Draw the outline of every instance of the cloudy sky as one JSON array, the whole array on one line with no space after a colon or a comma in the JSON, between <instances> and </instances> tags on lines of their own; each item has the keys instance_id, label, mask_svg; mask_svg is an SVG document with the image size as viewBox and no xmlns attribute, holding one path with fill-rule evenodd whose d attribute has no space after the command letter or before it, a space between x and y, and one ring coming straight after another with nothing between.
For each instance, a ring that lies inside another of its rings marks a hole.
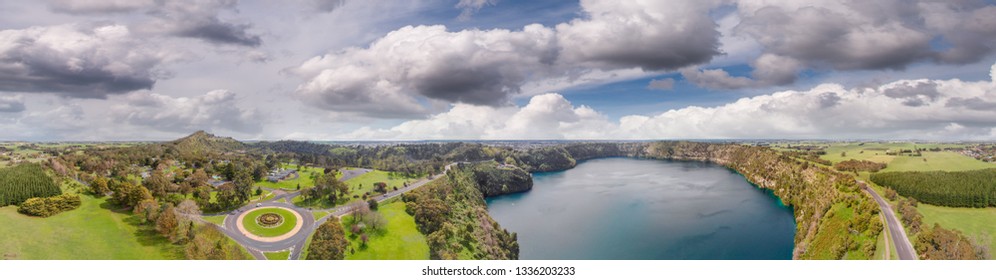
<instances>
[{"instance_id":1,"label":"cloudy sky","mask_svg":"<svg viewBox=\"0 0 996 280\"><path fill-rule=\"evenodd\" d=\"M716 0L656 1L372 0L49 0L0 2L0 140L166 140L202 130L246 140L435 139L725 139L729 138L996 140L996 2L983 0L865 1Z\"/></svg>"}]
</instances>

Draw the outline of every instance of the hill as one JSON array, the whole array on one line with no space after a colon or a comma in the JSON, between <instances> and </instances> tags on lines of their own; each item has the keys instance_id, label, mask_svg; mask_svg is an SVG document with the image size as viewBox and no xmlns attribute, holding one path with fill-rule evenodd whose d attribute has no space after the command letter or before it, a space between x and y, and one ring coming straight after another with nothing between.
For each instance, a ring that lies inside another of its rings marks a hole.
<instances>
[{"instance_id":1,"label":"hill","mask_svg":"<svg viewBox=\"0 0 996 280\"><path fill-rule=\"evenodd\" d=\"M190 135L165 144L166 147L175 149L179 154L181 158L194 158L206 156L210 154L232 152L246 149L245 144L229 137L221 137L202 131L198 131Z\"/></svg>"}]
</instances>

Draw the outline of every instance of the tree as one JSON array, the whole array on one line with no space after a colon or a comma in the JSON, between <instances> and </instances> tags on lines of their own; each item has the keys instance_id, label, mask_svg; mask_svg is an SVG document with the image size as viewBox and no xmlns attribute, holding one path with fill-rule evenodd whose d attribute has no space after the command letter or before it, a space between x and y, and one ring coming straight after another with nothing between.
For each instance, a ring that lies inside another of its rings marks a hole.
<instances>
[{"instance_id":1,"label":"tree","mask_svg":"<svg viewBox=\"0 0 996 280\"><path fill-rule=\"evenodd\" d=\"M199 169L195 170L193 174L187 179L191 184L193 188L197 188L203 186L207 186L209 178L207 174L202 167Z\"/></svg>"},{"instance_id":2,"label":"tree","mask_svg":"<svg viewBox=\"0 0 996 280\"><path fill-rule=\"evenodd\" d=\"M366 247L369 238L367 234L366 233L362 233L360 236L361 242L361 247Z\"/></svg>"},{"instance_id":3,"label":"tree","mask_svg":"<svg viewBox=\"0 0 996 280\"><path fill-rule=\"evenodd\" d=\"M180 225L180 221L176 214L175 209L172 205L168 204L162 212L156 222L156 230L162 235L170 239L171 242L176 242L173 237Z\"/></svg>"},{"instance_id":4,"label":"tree","mask_svg":"<svg viewBox=\"0 0 996 280\"><path fill-rule=\"evenodd\" d=\"M885 188L885 189L884 193L886 198L890 200L894 200L896 199L898 195L896 191L890 188Z\"/></svg>"},{"instance_id":5,"label":"tree","mask_svg":"<svg viewBox=\"0 0 996 280\"><path fill-rule=\"evenodd\" d=\"M155 222L159 216L160 206L155 200L151 199L147 199L140 202L134 209L134 214L140 214L143 219L147 223Z\"/></svg>"},{"instance_id":6,"label":"tree","mask_svg":"<svg viewBox=\"0 0 996 280\"><path fill-rule=\"evenodd\" d=\"M375 188L374 189L375 192L386 193L387 191L387 184L383 182L377 182L375 183L374 184Z\"/></svg>"},{"instance_id":7,"label":"tree","mask_svg":"<svg viewBox=\"0 0 996 280\"><path fill-rule=\"evenodd\" d=\"M194 216L199 215L202 213L200 208L197 203L191 200L187 199L179 203L176 207L176 211L181 214L189 216Z\"/></svg>"},{"instance_id":8,"label":"tree","mask_svg":"<svg viewBox=\"0 0 996 280\"><path fill-rule=\"evenodd\" d=\"M240 168L236 168L235 174L233 179L237 196L240 203L243 202L248 201L251 196L251 191L253 183L252 177L250 168L242 167Z\"/></svg>"},{"instance_id":9,"label":"tree","mask_svg":"<svg viewBox=\"0 0 996 280\"><path fill-rule=\"evenodd\" d=\"M352 211L353 222L362 222L364 217L370 212L370 208L368 203L361 201L355 201L350 203L348 207L353 210Z\"/></svg>"},{"instance_id":10,"label":"tree","mask_svg":"<svg viewBox=\"0 0 996 280\"><path fill-rule=\"evenodd\" d=\"M846 150L845 152L841 152L841 157L846 157Z\"/></svg>"},{"instance_id":11,"label":"tree","mask_svg":"<svg viewBox=\"0 0 996 280\"><path fill-rule=\"evenodd\" d=\"M97 197L102 197L106 195L110 190L108 186L108 182L107 179L101 176L95 176L93 180L90 183L91 192Z\"/></svg>"},{"instance_id":12,"label":"tree","mask_svg":"<svg viewBox=\"0 0 996 280\"><path fill-rule=\"evenodd\" d=\"M339 219L333 215L317 229L312 238L312 242L309 248L307 259L312 260L339 260L344 259L346 250L348 243L341 225Z\"/></svg>"},{"instance_id":13,"label":"tree","mask_svg":"<svg viewBox=\"0 0 996 280\"><path fill-rule=\"evenodd\" d=\"M138 205L141 201L153 198L149 191L145 187L133 185L129 182L120 182L114 184L114 188L113 201L122 206L128 208L132 208Z\"/></svg>"},{"instance_id":14,"label":"tree","mask_svg":"<svg viewBox=\"0 0 996 280\"><path fill-rule=\"evenodd\" d=\"M162 171L156 170L151 172L150 176L143 181L143 185L148 189L154 197L164 197L166 194L168 189L170 189L170 184L171 184Z\"/></svg>"},{"instance_id":15,"label":"tree","mask_svg":"<svg viewBox=\"0 0 996 280\"><path fill-rule=\"evenodd\" d=\"M261 189L262 188L257 187L255 191L255 195L257 196L261 196L263 192Z\"/></svg>"},{"instance_id":16,"label":"tree","mask_svg":"<svg viewBox=\"0 0 996 280\"><path fill-rule=\"evenodd\" d=\"M378 203L375 199L371 199L367 201L367 202L369 209L375 211L378 209Z\"/></svg>"},{"instance_id":17,"label":"tree","mask_svg":"<svg viewBox=\"0 0 996 280\"><path fill-rule=\"evenodd\" d=\"M381 213L377 212L369 212L364 219L371 229L378 230L384 229L387 224L387 221Z\"/></svg>"},{"instance_id":18,"label":"tree","mask_svg":"<svg viewBox=\"0 0 996 280\"><path fill-rule=\"evenodd\" d=\"M241 202L233 184L224 184L218 188L216 199L220 206L224 209L228 209L241 204Z\"/></svg>"}]
</instances>

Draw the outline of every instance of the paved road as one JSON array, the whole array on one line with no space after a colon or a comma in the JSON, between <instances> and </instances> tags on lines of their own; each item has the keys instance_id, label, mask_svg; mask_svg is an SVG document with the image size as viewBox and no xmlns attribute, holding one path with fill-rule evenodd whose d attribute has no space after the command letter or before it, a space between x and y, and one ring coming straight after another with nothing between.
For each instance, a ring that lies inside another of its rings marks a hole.
<instances>
[{"instance_id":1,"label":"paved road","mask_svg":"<svg viewBox=\"0 0 996 280\"><path fill-rule=\"evenodd\" d=\"M341 170L342 176L339 180L341 181L345 181L353 178L358 176L372 171L371 169L359 168L356 168L348 170L344 169Z\"/></svg>"},{"instance_id":2,"label":"paved road","mask_svg":"<svg viewBox=\"0 0 996 280\"><path fill-rule=\"evenodd\" d=\"M886 201L863 181L857 180L858 184L873 197L880 207L880 212L884 214L890 234L900 260L917 260L917 255L907 236L904 228L895 216L895 213Z\"/></svg>"}]
</instances>

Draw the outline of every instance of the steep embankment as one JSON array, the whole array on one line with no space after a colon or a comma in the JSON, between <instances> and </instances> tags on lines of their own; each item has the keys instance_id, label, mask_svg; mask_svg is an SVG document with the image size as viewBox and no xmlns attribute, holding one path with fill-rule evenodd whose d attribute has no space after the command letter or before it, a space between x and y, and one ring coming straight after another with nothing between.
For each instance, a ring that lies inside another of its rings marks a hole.
<instances>
[{"instance_id":1,"label":"steep embankment","mask_svg":"<svg viewBox=\"0 0 996 280\"><path fill-rule=\"evenodd\" d=\"M853 178L821 166L814 165L794 159L767 148L740 145L679 142L655 142L647 145L640 156L661 159L708 161L724 165L741 173L751 182L763 188L772 190L785 204L793 207L797 223L795 242L796 246L793 257L797 259L866 259L871 257L875 250L877 238L883 228L877 216L878 209L870 199L861 192Z\"/></svg>"},{"instance_id":2,"label":"steep embankment","mask_svg":"<svg viewBox=\"0 0 996 280\"><path fill-rule=\"evenodd\" d=\"M495 161L464 166L464 168L471 172L476 183L476 187L485 197L489 197L507 194L523 192L531 190L533 186L531 175L527 172L517 167L511 166L499 166Z\"/></svg>"},{"instance_id":3,"label":"steep embankment","mask_svg":"<svg viewBox=\"0 0 996 280\"><path fill-rule=\"evenodd\" d=\"M501 228L499 224L488 215L487 208L481 189L493 189L495 185L483 186L478 183L482 179L477 177L478 173L474 165L459 165L447 172L447 177L439 179L403 195L403 199L406 203L406 212L413 215L420 231L427 236L431 259L518 259L519 247L516 234ZM492 172L499 171L492 168ZM482 174L489 176L487 172Z\"/></svg>"}]
</instances>

